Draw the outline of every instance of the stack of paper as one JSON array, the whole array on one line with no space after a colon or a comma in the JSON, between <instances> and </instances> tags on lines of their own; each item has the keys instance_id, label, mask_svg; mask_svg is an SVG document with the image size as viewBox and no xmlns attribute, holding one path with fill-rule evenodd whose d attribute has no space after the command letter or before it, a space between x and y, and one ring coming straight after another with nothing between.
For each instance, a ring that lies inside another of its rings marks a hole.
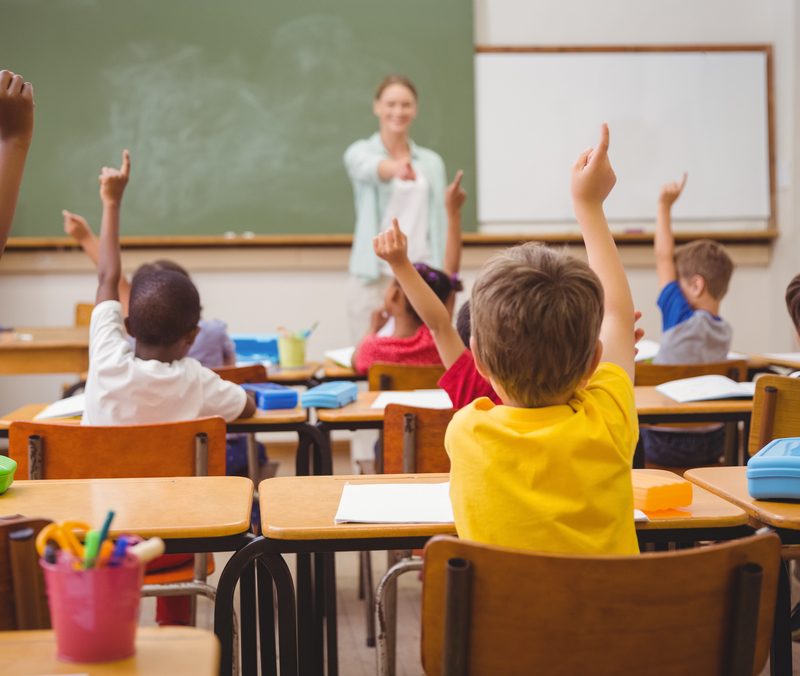
<instances>
[{"instance_id":1,"label":"stack of paper","mask_svg":"<svg viewBox=\"0 0 800 676\"><path fill-rule=\"evenodd\" d=\"M34 419L41 420L45 419L77 417L82 416L85 406L85 394L79 394L74 396L59 400L48 406L34 417Z\"/></svg>"},{"instance_id":2,"label":"stack of paper","mask_svg":"<svg viewBox=\"0 0 800 676\"><path fill-rule=\"evenodd\" d=\"M329 359L338 365L347 368L352 368L352 360L355 349L354 347L345 347L324 352L325 359Z\"/></svg>"},{"instance_id":3,"label":"stack of paper","mask_svg":"<svg viewBox=\"0 0 800 676\"><path fill-rule=\"evenodd\" d=\"M635 362L639 362L650 361L655 358L659 350L660 346L657 342L647 339L642 339L635 345L638 351L635 357Z\"/></svg>"},{"instance_id":4,"label":"stack of paper","mask_svg":"<svg viewBox=\"0 0 800 676\"><path fill-rule=\"evenodd\" d=\"M440 483L405 483L345 484L337 513L334 519L336 523L354 522L359 523L450 523L454 521L449 495L449 481Z\"/></svg>"},{"instance_id":5,"label":"stack of paper","mask_svg":"<svg viewBox=\"0 0 800 676\"><path fill-rule=\"evenodd\" d=\"M755 382L738 383L727 377L718 375L708 375L671 381L657 386L656 390L680 403L731 398L753 398L755 390Z\"/></svg>"},{"instance_id":6,"label":"stack of paper","mask_svg":"<svg viewBox=\"0 0 800 676\"><path fill-rule=\"evenodd\" d=\"M432 389L428 390L396 391L385 391L378 395L370 408L381 409L385 408L389 404L398 404L420 408L443 409L448 409L453 407L452 402L446 392L440 389Z\"/></svg>"}]
</instances>

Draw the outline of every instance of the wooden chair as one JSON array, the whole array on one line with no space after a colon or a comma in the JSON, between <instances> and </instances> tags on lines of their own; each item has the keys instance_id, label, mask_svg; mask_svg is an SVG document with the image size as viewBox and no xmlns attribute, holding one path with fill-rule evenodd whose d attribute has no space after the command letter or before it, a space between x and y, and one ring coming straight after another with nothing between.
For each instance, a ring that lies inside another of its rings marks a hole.
<instances>
[{"instance_id":1,"label":"wooden chair","mask_svg":"<svg viewBox=\"0 0 800 676\"><path fill-rule=\"evenodd\" d=\"M778 438L800 436L800 378L772 375L763 375L757 378L748 446L748 455L753 455L771 440Z\"/></svg>"},{"instance_id":2,"label":"wooden chair","mask_svg":"<svg viewBox=\"0 0 800 676\"><path fill-rule=\"evenodd\" d=\"M773 532L706 547L636 556L615 557L539 554L461 541L451 537L436 537L426 545L422 605L422 662L426 675L489 674L657 674L664 676L699 674L753 675L761 671L769 654L780 561L780 540Z\"/></svg>"},{"instance_id":3,"label":"wooden chair","mask_svg":"<svg viewBox=\"0 0 800 676\"><path fill-rule=\"evenodd\" d=\"M13 515L0 518L0 631L43 629L50 628L50 620L42 571L38 563L38 555L35 549L35 538L39 531L50 522L44 519Z\"/></svg>"},{"instance_id":4,"label":"wooden chair","mask_svg":"<svg viewBox=\"0 0 800 676\"><path fill-rule=\"evenodd\" d=\"M74 325L79 327L82 326L90 326L91 315L94 308L94 303L76 303L75 308L74 321Z\"/></svg>"},{"instance_id":5,"label":"wooden chair","mask_svg":"<svg viewBox=\"0 0 800 676\"><path fill-rule=\"evenodd\" d=\"M453 409L427 409L394 404L390 404L385 409L382 465L378 473L450 473L450 461L444 447L444 438L447 427L455 412ZM373 590L370 552L362 552L361 579L361 591L366 600L367 622L367 645L375 645L374 607L376 599L387 606L386 623L378 629L386 638L390 662L393 668L395 661L396 623L396 586L394 577L386 584L382 579L378 586L379 594ZM409 560L413 554L422 554L418 551L400 550L388 551L388 565L389 569L400 561Z\"/></svg>"},{"instance_id":6,"label":"wooden chair","mask_svg":"<svg viewBox=\"0 0 800 676\"><path fill-rule=\"evenodd\" d=\"M225 421L219 416L186 421L143 425L111 426L88 426L30 421L12 423L9 429L9 455L18 462L17 476L32 479L72 479L225 475ZM206 583L207 575L214 570L213 554L196 554L194 561L167 571L159 571L145 576L144 596L167 594L175 595L177 589L186 594L202 594L214 601L215 589Z\"/></svg>"},{"instance_id":7,"label":"wooden chair","mask_svg":"<svg viewBox=\"0 0 800 676\"><path fill-rule=\"evenodd\" d=\"M238 384L263 383L268 381L267 370L263 364L250 364L243 366L226 366L216 367L211 369L216 373L224 380Z\"/></svg>"},{"instance_id":8,"label":"wooden chair","mask_svg":"<svg viewBox=\"0 0 800 676\"><path fill-rule=\"evenodd\" d=\"M669 381L685 378L707 375L723 375L735 381L740 382L746 378L748 365L747 360L728 360L701 364L656 364L640 362L635 364L635 386L656 386ZM729 464L736 464L732 461L738 454L738 447L739 439L737 423L726 423L725 430L724 455ZM638 465L653 469L665 469L682 475L690 467L664 466L648 462L643 462ZM691 428L695 423L688 424L660 425L657 427L668 427ZM641 452L643 458L644 451L643 446Z\"/></svg>"},{"instance_id":9,"label":"wooden chair","mask_svg":"<svg viewBox=\"0 0 800 676\"><path fill-rule=\"evenodd\" d=\"M368 384L369 390L399 390L434 389L438 388L438 382L445 371L444 367L440 365L413 366L404 364L382 363L374 363L368 371Z\"/></svg>"}]
</instances>

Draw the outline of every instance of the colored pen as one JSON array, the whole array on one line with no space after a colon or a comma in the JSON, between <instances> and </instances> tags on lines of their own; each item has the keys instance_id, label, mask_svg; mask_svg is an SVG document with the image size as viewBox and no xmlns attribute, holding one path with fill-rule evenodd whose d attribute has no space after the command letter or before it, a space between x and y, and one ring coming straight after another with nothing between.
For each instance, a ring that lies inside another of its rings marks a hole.
<instances>
[{"instance_id":1,"label":"colored pen","mask_svg":"<svg viewBox=\"0 0 800 676\"><path fill-rule=\"evenodd\" d=\"M114 549L110 557L109 566L115 567L121 564L125 557L126 551L130 543L128 537L123 535L118 538L115 544Z\"/></svg>"},{"instance_id":2,"label":"colored pen","mask_svg":"<svg viewBox=\"0 0 800 676\"><path fill-rule=\"evenodd\" d=\"M84 569L89 569L93 568L100 548L100 532L93 529L86 534L84 548Z\"/></svg>"},{"instance_id":3,"label":"colored pen","mask_svg":"<svg viewBox=\"0 0 800 676\"><path fill-rule=\"evenodd\" d=\"M107 538L111 523L116 513L112 510L109 510L105 520L100 531L100 547Z\"/></svg>"}]
</instances>

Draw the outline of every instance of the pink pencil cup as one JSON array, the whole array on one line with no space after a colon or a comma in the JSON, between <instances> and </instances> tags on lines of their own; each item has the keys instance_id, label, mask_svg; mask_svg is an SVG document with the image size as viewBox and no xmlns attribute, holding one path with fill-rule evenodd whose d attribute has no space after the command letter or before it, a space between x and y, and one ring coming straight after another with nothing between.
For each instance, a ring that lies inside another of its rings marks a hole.
<instances>
[{"instance_id":1,"label":"pink pencil cup","mask_svg":"<svg viewBox=\"0 0 800 676\"><path fill-rule=\"evenodd\" d=\"M86 570L73 570L74 559L60 553L57 563L51 564L41 559L40 564L43 568L52 623L56 636L58 658L65 661L90 663L112 661L127 658L134 654L143 572L143 567L135 557L127 557L120 565L113 567L108 566Z\"/></svg>"}]
</instances>

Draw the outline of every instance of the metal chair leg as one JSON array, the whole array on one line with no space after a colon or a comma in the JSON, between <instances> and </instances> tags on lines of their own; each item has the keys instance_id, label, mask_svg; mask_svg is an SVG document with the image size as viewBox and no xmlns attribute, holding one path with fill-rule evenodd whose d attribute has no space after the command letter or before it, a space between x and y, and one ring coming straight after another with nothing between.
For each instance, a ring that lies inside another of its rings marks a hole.
<instances>
[{"instance_id":1,"label":"metal chair leg","mask_svg":"<svg viewBox=\"0 0 800 676\"><path fill-rule=\"evenodd\" d=\"M394 651L389 651L387 635L387 626L390 621L396 625L396 614L393 618L388 614L385 602L387 592L393 588L396 590L396 582L398 577L406 572L422 570L423 564L422 559L404 559L392 566L381 579L375 592L375 623L377 630L377 649L376 654L378 672L379 676L394 676L395 670Z\"/></svg>"}]
</instances>

